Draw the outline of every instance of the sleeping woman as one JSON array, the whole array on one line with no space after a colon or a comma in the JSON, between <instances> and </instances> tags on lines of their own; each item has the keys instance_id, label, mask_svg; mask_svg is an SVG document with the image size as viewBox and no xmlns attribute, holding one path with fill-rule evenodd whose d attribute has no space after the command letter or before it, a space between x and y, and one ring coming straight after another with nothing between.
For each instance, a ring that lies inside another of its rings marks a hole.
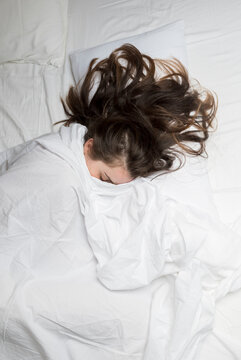
<instances>
[{"instance_id":1,"label":"sleeping woman","mask_svg":"<svg viewBox=\"0 0 241 360\"><path fill-rule=\"evenodd\" d=\"M160 307L155 289L166 292L166 286L162 276L175 274L170 283L176 284L175 291L171 290L171 302L178 304L179 313L174 314L178 335L183 316L191 304L200 318L199 304L205 303L205 310L210 297L208 291L208 300L202 298L201 283L196 284L205 267L201 267L199 259L189 265L207 236L210 216L197 207L188 205L161 192L158 185L146 178L152 174L156 176L177 170L183 164L179 155L188 153L196 157L205 153L205 144L214 120L216 109L215 97L209 91L191 86L186 70L178 60L154 60L142 54L133 45L125 44L95 65L96 58L92 60L82 85L70 88L66 101L61 100L68 118L58 132L46 134L0 153L0 340L6 354L21 350L21 358L32 358L33 354L42 359L56 359L56 346L65 360L75 353L78 358L119 359L139 358L142 351L155 351L163 341L161 333L152 337L148 346L149 324L156 324L159 332L161 319L172 327L172 319L165 300ZM186 344L194 321L191 315L187 320L180 342ZM100 82L91 100L90 97L96 73L100 74ZM176 274L184 268L186 275L176 279ZM179 167L173 167L175 159L180 159ZM120 295L108 290L125 290ZM155 74L159 68L162 76ZM157 302L151 302L154 295Z\"/></svg>"},{"instance_id":2,"label":"sleeping woman","mask_svg":"<svg viewBox=\"0 0 241 360\"><path fill-rule=\"evenodd\" d=\"M195 156L206 154L205 143L209 136L210 128L212 129L217 107L215 96L209 91L203 88L194 86L189 79L188 74L181 62L176 59L168 60L153 59L149 56L140 53L137 48L130 44L125 44L112 52L109 57L96 63L97 58L91 61L86 75L81 86L71 87L65 102L61 99L66 114L68 119L56 123L64 122L64 126L68 126L72 123L80 123L88 129L84 138L84 153L87 166L91 175L106 182L117 184L127 183L138 177L145 177L158 172L159 175L169 172L178 170L184 164L179 155L185 159L185 152ZM98 87L91 99L91 92L98 73L100 79ZM172 168L175 159L179 160L178 168ZM192 148L191 143L197 145Z\"/></svg>"}]
</instances>

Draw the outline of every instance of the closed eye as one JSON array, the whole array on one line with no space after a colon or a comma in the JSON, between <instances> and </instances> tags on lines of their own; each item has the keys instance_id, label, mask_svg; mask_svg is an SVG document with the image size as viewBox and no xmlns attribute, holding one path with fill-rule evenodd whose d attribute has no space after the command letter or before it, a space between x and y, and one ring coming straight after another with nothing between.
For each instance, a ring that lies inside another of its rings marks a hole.
<instances>
[{"instance_id":1,"label":"closed eye","mask_svg":"<svg viewBox=\"0 0 241 360\"><path fill-rule=\"evenodd\" d=\"M110 177L105 173L107 172L104 172L106 176L108 179L107 183L108 182L109 182L115 185L118 185L112 181Z\"/></svg>"},{"instance_id":2,"label":"closed eye","mask_svg":"<svg viewBox=\"0 0 241 360\"><path fill-rule=\"evenodd\" d=\"M104 180L100 174L100 180L102 181L116 185L119 185L115 183L114 183L105 172L105 176L106 175L108 179L106 179Z\"/></svg>"},{"instance_id":3,"label":"closed eye","mask_svg":"<svg viewBox=\"0 0 241 360\"><path fill-rule=\"evenodd\" d=\"M108 180L104 180L100 175L100 180L106 182L110 183L112 182Z\"/></svg>"}]
</instances>

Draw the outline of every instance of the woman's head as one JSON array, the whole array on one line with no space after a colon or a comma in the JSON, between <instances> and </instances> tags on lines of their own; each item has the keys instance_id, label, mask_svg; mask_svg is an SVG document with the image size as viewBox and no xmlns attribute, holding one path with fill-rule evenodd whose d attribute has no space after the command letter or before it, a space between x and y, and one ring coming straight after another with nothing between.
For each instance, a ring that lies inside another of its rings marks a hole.
<instances>
[{"instance_id":1,"label":"woman's head","mask_svg":"<svg viewBox=\"0 0 241 360\"><path fill-rule=\"evenodd\" d=\"M119 161L115 159L111 162L108 163L101 160L93 160L92 156L93 146L93 138L90 138L85 142L84 147L84 154L87 166L91 175L103 181L112 183L116 185L125 183L129 182L133 180L130 175L125 165L124 161Z\"/></svg>"},{"instance_id":2,"label":"woman's head","mask_svg":"<svg viewBox=\"0 0 241 360\"><path fill-rule=\"evenodd\" d=\"M165 173L179 169L183 164L178 154L206 155L205 144L216 113L216 106L215 99L211 92L202 88L197 89L191 85L188 75L184 67L177 59L167 60L154 59L141 53L132 44L125 44L112 52L109 57L95 64L97 58L91 61L86 75L81 86L71 87L66 99L66 103L61 99L68 120L65 120L65 127L74 122L85 125L88 130L85 135L84 142L88 149L88 159L93 169L102 163L112 169L117 168L124 171L125 176L118 179L117 184L140 176L144 177L157 172ZM97 73L100 79L97 89L91 99L90 96ZM172 169L173 162L178 157L180 164L177 169ZM186 144L192 142L199 144L199 149L196 150ZM162 73L158 76L157 70Z\"/></svg>"}]
</instances>

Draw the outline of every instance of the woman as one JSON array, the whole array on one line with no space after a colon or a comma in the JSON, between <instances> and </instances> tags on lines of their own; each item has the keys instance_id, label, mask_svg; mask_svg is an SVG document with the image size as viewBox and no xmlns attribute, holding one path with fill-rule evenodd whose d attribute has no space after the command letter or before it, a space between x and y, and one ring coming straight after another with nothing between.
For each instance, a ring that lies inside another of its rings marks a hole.
<instances>
[{"instance_id":1,"label":"woman","mask_svg":"<svg viewBox=\"0 0 241 360\"><path fill-rule=\"evenodd\" d=\"M136 177L144 177L156 172L170 171L177 154L182 150L194 155L202 154L215 111L214 97L207 91L203 94L191 88L186 71L177 60L156 62L166 74L155 81L155 61L141 53L132 45L126 44L93 67L95 60L91 62L86 76L80 89L72 87L67 97L67 105L63 104L69 118L57 133L46 134L0 154L0 286L2 295L0 301L0 336L6 358L20 350L23 358L27 358L33 354L43 359L56 359L56 346L64 359L75 356L89 359L136 358L143 355L162 353L159 346L165 343L161 337L160 319L169 338L169 326L180 335L180 344L191 342L201 328L193 326L200 318L200 305L204 302L206 311L212 312L213 306L209 294L203 301L202 294L198 289L202 288L203 260L194 258L209 232L209 213L167 196L155 184ZM90 101L90 93L96 71L101 73L101 77L98 89ZM197 150L189 148L184 142L195 142L201 147ZM118 187L103 183L96 178L122 185ZM201 314L208 321L200 322L208 329L210 317ZM183 320L183 315L191 308L191 315ZM126 68L118 62L122 59L127 61ZM180 331L180 324L184 324L184 332ZM212 268L206 275L212 277ZM164 294L164 303L158 303ZM172 303L178 306L174 308L172 317ZM183 270L181 277L176 275Z\"/></svg>"},{"instance_id":2,"label":"woman","mask_svg":"<svg viewBox=\"0 0 241 360\"><path fill-rule=\"evenodd\" d=\"M125 44L112 52L109 57L95 64L97 59L93 59L90 64L86 75L81 86L71 87L66 99L66 103L61 99L68 120L63 120L68 127L70 123L76 122L86 126L88 130L85 135L84 152L86 163L91 175L104 181L119 184L129 182L139 176L144 177L157 172L178 170L183 164L178 154L207 155L205 148L205 142L209 136L210 127L212 127L216 112L215 98L209 90L197 89L191 85L187 72L178 59L168 60L153 59L139 52L137 48L130 44ZM97 73L100 77L100 83L91 100L90 95ZM188 146L186 142L199 143L199 150ZM171 168L176 157L179 159L179 167L175 169ZM162 72L162 76L157 73L158 68ZM125 60L125 65L121 64L121 60Z\"/></svg>"}]
</instances>

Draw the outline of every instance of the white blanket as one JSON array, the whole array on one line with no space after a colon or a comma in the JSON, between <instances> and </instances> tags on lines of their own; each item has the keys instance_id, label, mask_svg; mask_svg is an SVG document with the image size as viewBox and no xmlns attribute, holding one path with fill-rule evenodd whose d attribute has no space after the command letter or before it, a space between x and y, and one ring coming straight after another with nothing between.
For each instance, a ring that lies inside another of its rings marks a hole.
<instances>
[{"instance_id":1,"label":"white blanket","mask_svg":"<svg viewBox=\"0 0 241 360\"><path fill-rule=\"evenodd\" d=\"M228 293L241 288L241 238L220 221L216 213L180 201L166 195L158 182L142 178L118 186L103 182L91 176L86 165L83 153L83 138L86 128L78 124L73 124L68 128L62 126L57 133L46 134L0 153L0 316L1 346L0 359L8 360L31 359L72 359L111 360L115 359L174 360L194 360L207 335L212 329L216 301Z\"/></svg>"}]
</instances>

